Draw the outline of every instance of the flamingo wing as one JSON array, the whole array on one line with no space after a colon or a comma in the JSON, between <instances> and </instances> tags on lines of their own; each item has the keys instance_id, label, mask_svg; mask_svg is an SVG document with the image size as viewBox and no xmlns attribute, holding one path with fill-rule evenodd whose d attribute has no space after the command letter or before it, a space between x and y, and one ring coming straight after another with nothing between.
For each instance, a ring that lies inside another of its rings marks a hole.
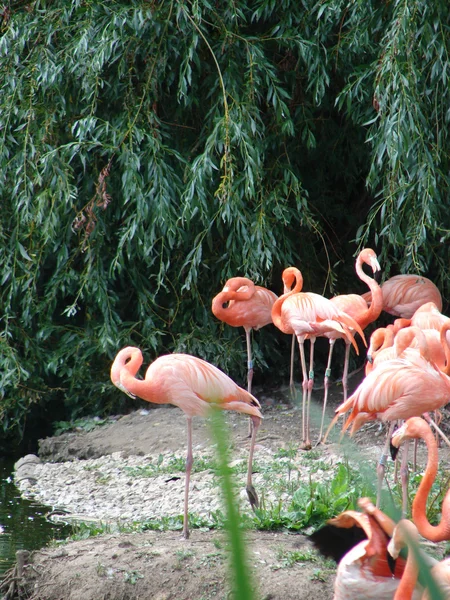
<instances>
[{"instance_id":1,"label":"flamingo wing","mask_svg":"<svg viewBox=\"0 0 450 600\"><path fill-rule=\"evenodd\" d=\"M145 378L152 380L153 386L157 386L160 396L160 402L172 404L178 406L188 415L205 415L209 405L215 405L223 409L235 410L262 418L259 402L253 395L241 388L231 379L220 370L206 361L187 354L171 354L160 357L149 366Z\"/></svg>"}]
</instances>

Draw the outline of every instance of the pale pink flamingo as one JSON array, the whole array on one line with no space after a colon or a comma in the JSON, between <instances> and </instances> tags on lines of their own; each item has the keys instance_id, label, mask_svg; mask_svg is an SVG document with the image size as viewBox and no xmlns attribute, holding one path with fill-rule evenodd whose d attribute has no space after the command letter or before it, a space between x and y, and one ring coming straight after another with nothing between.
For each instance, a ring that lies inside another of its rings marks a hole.
<instances>
[{"instance_id":1,"label":"pale pink flamingo","mask_svg":"<svg viewBox=\"0 0 450 600\"><path fill-rule=\"evenodd\" d=\"M236 384L226 375L216 367L203 360L187 354L173 354L161 356L148 367L143 380L137 378L136 376L143 362L141 349L134 347L126 347L118 353L111 367L111 379L114 385L133 398L138 397L149 402L160 404L168 403L177 406L185 413L187 421L187 451L184 508L183 537L189 538L188 513L188 502L190 475L193 461L192 444L192 417L197 416L205 416L212 407L227 410L232 410L249 415L253 421L253 431L250 447L247 476L247 492L251 506L258 506L258 498L252 483L252 465L256 434L262 418L258 400Z\"/></svg>"},{"instance_id":2,"label":"pale pink flamingo","mask_svg":"<svg viewBox=\"0 0 450 600\"><path fill-rule=\"evenodd\" d=\"M394 561L388 562L387 548L395 528L395 522L374 506L368 498L362 498L357 502L363 512L349 510L328 521L326 525L310 536L314 545L324 556L333 558L339 562L335 580L333 600L391 600L401 580L406 564L405 560L401 557ZM413 596L418 600L419 596Z\"/></svg>"},{"instance_id":3,"label":"pale pink flamingo","mask_svg":"<svg viewBox=\"0 0 450 600\"><path fill-rule=\"evenodd\" d=\"M364 334L357 322L339 309L329 300L315 293L302 293L303 278L300 271L294 267L289 267L283 271L282 277L285 288L290 290L278 298L275 302L272 309L272 321L284 333L296 335L299 344L303 379L302 417L303 421L302 430L302 446L306 449L311 448L309 418L311 394L314 378L314 344L317 336L321 336L326 332L336 330L343 333L353 344L358 354L358 348L351 330L357 331L365 342ZM310 353L309 374L307 370L304 349L304 341L308 336L311 346Z\"/></svg>"},{"instance_id":4,"label":"pale pink flamingo","mask_svg":"<svg viewBox=\"0 0 450 600\"><path fill-rule=\"evenodd\" d=\"M212 313L220 320L234 327L243 327L246 335L247 355L247 390L251 394L253 374L253 365L251 343L251 330L257 330L266 325L272 323L271 310L274 303L277 298L276 294L266 288L254 284L250 279L243 277L234 277L227 281L222 291L213 298L212 305Z\"/></svg>"},{"instance_id":5,"label":"pale pink flamingo","mask_svg":"<svg viewBox=\"0 0 450 600\"><path fill-rule=\"evenodd\" d=\"M438 289L434 283L426 277L410 274L402 274L393 277L384 282L381 286L383 297L383 310L388 313L395 316L407 318L411 318L417 309L427 302L434 302L437 306L438 310L442 310L442 298ZM367 302L371 302L371 291L363 295Z\"/></svg>"},{"instance_id":6,"label":"pale pink flamingo","mask_svg":"<svg viewBox=\"0 0 450 600\"><path fill-rule=\"evenodd\" d=\"M357 294L350 294L335 296L329 300L341 311L353 318L363 330L371 323L377 319L381 312L383 307L383 301L381 289L376 280L364 273L362 265L366 264L370 266L374 274L381 270L376 254L371 248L365 248L359 254L356 261L355 270L360 280L367 284L371 291L372 299L370 306L366 302L363 297ZM329 380L331 372L331 364L334 345L337 339L344 339L346 345L342 380L344 401L347 399L348 385L348 372L350 348L350 341L344 333L334 330L323 333L329 340L329 350L327 363L324 380L324 394L322 416L319 438L319 442L322 437L325 414L328 396Z\"/></svg>"}]
</instances>

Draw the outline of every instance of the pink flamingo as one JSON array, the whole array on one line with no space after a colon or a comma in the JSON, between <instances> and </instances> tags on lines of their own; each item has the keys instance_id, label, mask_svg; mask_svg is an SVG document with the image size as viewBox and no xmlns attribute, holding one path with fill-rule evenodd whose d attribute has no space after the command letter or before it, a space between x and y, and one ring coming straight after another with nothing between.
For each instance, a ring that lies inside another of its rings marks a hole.
<instances>
[{"instance_id":1,"label":"pink flamingo","mask_svg":"<svg viewBox=\"0 0 450 600\"><path fill-rule=\"evenodd\" d=\"M369 306L362 296L355 294L340 295L329 299L338 309L353 318L363 330L371 323L377 319L381 312L383 307L383 299L381 289L377 282L371 277L365 274L362 267L364 263L371 267L374 274L381 270L376 254L372 249L366 248L361 251L357 258L355 268L357 274L360 280L367 284L371 291L371 296L372 300ZM334 346L337 339L343 338L346 345L342 380L344 396L344 402L347 398L348 386L347 384L350 348L350 342L344 334L338 331L334 330L324 333L324 334L330 341L328 358L324 381L324 393L322 417L319 438L319 442L322 437L325 414L328 396L329 380L331 372L331 363Z\"/></svg>"},{"instance_id":2,"label":"pink flamingo","mask_svg":"<svg viewBox=\"0 0 450 600\"><path fill-rule=\"evenodd\" d=\"M441 593L440 598L450 600L450 559L448 559L438 562L427 555L424 555L419 546L418 529L414 523L407 519L403 519L398 522L395 528L387 548L388 552L394 560L398 559L401 549L407 547L408 549L408 556L405 568L399 585L392 600L411 600L417 597L417 593L419 593L417 581L419 572L419 568L418 557L420 560L421 567L427 569L431 567L430 574ZM419 596L422 600L430 600L431 597L428 589L424 593Z\"/></svg>"},{"instance_id":3,"label":"pink flamingo","mask_svg":"<svg viewBox=\"0 0 450 600\"><path fill-rule=\"evenodd\" d=\"M407 358L396 358L382 362L366 376L350 398L339 406L325 436L324 441L340 416L350 412L343 428L343 432L351 426L351 435L368 421L378 419L391 424L384 450L377 467L378 479L377 505L379 505L381 487L388 451L388 445L395 421L421 415L440 408L446 404L450 395L450 377L438 369L430 360L429 349L423 342L419 353L415 352ZM402 334L403 329L397 335Z\"/></svg>"},{"instance_id":4,"label":"pink flamingo","mask_svg":"<svg viewBox=\"0 0 450 600\"><path fill-rule=\"evenodd\" d=\"M234 277L227 281L222 291L213 298L212 305L212 313L220 320L234 327L244 327L246 336L247 354L247 389L251 394L253 374L253 365L251 345L251 329L257 330L266 325L272 323L271 310L277 296L271 291L263 287L255 285L250 279L243 277Z\"/></svg>"},{"instance_id":5,"label":"pink flamingo","mask_svg":"<svg viewBox=\"0 0 450 600\"><path fill-rule=\"evenodd\" d=\"M368 498L362 498L357 502L363 512L349 510L328 521L326 525L310 536L313 543L324 556L333 558L339 562L335 580L333 600L391 600L400 583L405 567L405 561L401 556L392 564L388 564L387 548L395 528L395 522L374 506Z\"/></svg>"},{"instance_id":6,"label":"pink flamingo","mask_svg":"<svg viewBox=\"0 0 450 600\"><path fill-rule=\"evenodd\" d=\"M402 274L393 277L384 282L381 287L383 295L383 310L395 316L407 318L411 318L417 309L424 304L431 301L435 303L439 310L442 310L442 297L436 285L430 279L418 275L408 274ZM371 291L362 296L367 302L371 302Z\"/></svg>"},{"instance_id":7,"label":"pink flamingo","mask_svg":"<svg viewBox=\"0 0 450 600\"><path fill-rule=\"evenodd\" d=\"M168 403L177 406L185 413L187 421L187 451L184 508L183 537L189 538L188 513L188 502L190 475L193 461L192 444L192 417L206 415L212 406L225 410L232 410L249 415L253 421L253 430L249 455L246 490L252 507L258 506L258 497L252 483L252 465L256 434L262 418L259 401L246 391L235 384L230 378L217 368L205 361L187 354L172 354L159 357L148 368L143 381L136 376L143 362L141 349L134 347L126 347L118 353L111 367L111 379L114 385L133 398L138 397L149 402L160 404Z\"/></svg>"},{"instance_id":8,"label":"pink flamingo","mask_svg":"<svg viewBox=\"0 0 450 600\"><path fill-rule=\"evenodd\" d=\"M351 330L357 331L365 341L363 331L356 321L340 310L329 300L315 293L302 293L303 279L300 271L294 267L289 267L283 271L282 278L285 289L290 290L277 299L272 308L272 321L284 333L296 335L299 345L303 377L302 412L302 448L307 449L311 448L309 418L311 394L314 378L314 344L317 336L321 336L326 332L336 330L345 335L354 346L358 354L358 349ZM307 370L304 349L304 341L308 337L311 345L309 367L309 374Z\"/></svg>"}]
</instances>

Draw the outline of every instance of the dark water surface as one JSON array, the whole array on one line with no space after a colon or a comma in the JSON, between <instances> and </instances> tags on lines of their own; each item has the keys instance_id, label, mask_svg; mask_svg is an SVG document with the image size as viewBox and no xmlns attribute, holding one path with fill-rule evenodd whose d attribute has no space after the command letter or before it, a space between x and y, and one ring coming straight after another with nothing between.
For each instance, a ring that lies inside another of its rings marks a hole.
<instances>
[{"instance_id":1,"label":"dark water surface","mask_svg":"<svg viewBox=\"0 0 450 600\"><path fill-rule=\"evenodd\" d=\"M0 533L0 576L14 564L16 551L22 549L31 551L41 548L55 539L64 539L70 532L70 528L50 523L46 518L51 509L21 498L20 494L13 482L12 476L14 461L0 460L0 525L4 533Z\"/></svg>"}]
</instances>

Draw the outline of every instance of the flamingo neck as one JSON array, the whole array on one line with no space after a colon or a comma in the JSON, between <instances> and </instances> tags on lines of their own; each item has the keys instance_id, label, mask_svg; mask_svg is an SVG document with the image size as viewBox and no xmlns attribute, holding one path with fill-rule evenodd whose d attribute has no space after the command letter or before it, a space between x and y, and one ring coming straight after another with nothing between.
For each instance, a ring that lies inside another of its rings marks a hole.
<instances>
[{"instance_id":1,"label":"flamingo neck","mask_svg":"<svg viewBox=\"0 0 450 600\"><path fill-rule=\"evenodd\" d=\"M418 568L414 553L414 548L408 548L408 555L404 571L395 594L393 600L411 600L417 583L418 573Z\"/></svg>"},{"instance_id":2,"label":"flamingo neck","mask_svg":"<svg viewBox=\"0 0 450 600\"><path fill-rule=\"evenodd\" d=\"M436 477L438 468L438 451L433 432L428 428L421 436L427 445L428 457L426 470L412 505L412 514L413 520L420 534L431 541L436 542L443 541L450 538L450 489L447 493L442 503L441 520L437 526L430 525L426 515L426 505L429 494Z\"/></svg>"},{"instance_id":3,"label":"flamingo neck","mask_svg":"<svg viewBox=\"0 0 450 600\"><path fill-rule=\"evenodd\" d=\"M450 348L449 343L447 337L447 331L450 331L450 321L448 321L441 327L440 334L440 342L443 347L446 361L446 365L442 370L445 374L450 376Z\"/></svg>"},{"instance_id":4,"label":"flamingo neck","mask_svg":"<svg viewBox=\"0 0 450 600\"><path fill-rule=\"evenodd\" d=\"M295 333L290 324L283 319L282 312L282 307L285 301L291 296L300 292L303 286L303 278L301 273L296 267L289 267L283 271L282 278L284 286L285 293L277 298L272 307L271 315L273 323L284 333L289 334ZM294 287L291 286L295 281Z\"/></svg>"},{"instance_id":5,"label":"flamingo neck","mask_svg":"<svg viewBox=\"0 0 450 600\"><path fill-rule=\"evenodd\" d=\"M368 286L371 292L371 303L367 310L356 319L361 328L363 329L369 324L376 320L380 314L383 308L383 297L381 289L377 282L363 271L362 265L364 261L360 255L357 260L355 269L358 277L362 281Z\"/></svg>"}]
</instances>

